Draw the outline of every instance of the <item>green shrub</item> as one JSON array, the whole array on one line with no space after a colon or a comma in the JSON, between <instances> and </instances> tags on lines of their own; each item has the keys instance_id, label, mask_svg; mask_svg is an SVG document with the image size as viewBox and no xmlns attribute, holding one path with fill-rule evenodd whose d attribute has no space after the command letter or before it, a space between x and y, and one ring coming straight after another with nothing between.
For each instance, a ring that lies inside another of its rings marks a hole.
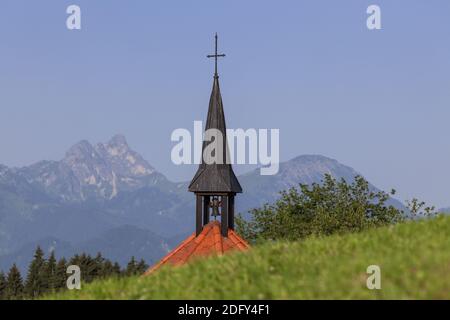
<instances>
[{"instance_id":1,"label":"green shrub","mask_svg":"<svg viewBox=\"0 0 450 320\"><path fill-rule=\"evenodd\" d=\"M236 223L238 233L249 241L253 242L260 239L265 240L297 240L312 235L328 235L336 233L355 232L371 228L399 222L403 220L404 212L386 203L390 196L396 193L394 189L389 193L381 191L373 191L368 182L361 176L356 176L353 182L349 184L343 179L338 181L326 173L321 184L315 183L311 185L300 184L298 188L294 188L281 192L281 198L272 205L266 204L262 208L254 209L249 212L251 217L248 221L238 215Z\"/></svg>"}]
</instances>

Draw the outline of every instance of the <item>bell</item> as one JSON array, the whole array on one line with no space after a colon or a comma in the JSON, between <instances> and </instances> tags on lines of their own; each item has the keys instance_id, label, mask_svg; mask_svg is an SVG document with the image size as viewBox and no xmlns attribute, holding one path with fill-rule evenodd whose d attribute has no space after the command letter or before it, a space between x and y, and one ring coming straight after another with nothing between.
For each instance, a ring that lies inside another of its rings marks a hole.
<instances>
[{"instance_id":1,"label":"bell","mask_svg":"<svg viewBox=\"0 0 450 320\"><path fill-rule=\"evenodd\" d=\"M209 205L212 210L211 216L212 215L215 219L218 216L220 216L220 212L219 209L221 206L221 201L217 198L219 197L214 197L210 203Z\"/></svg>"}]
</instances>

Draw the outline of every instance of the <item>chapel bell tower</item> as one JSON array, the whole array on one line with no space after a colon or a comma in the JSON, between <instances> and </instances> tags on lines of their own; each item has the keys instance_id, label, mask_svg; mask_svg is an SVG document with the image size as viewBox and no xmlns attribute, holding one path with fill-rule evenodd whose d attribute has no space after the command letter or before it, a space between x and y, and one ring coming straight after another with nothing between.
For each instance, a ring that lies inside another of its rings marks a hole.
<instances>
[{"instance_id":1,"label":"chapel bell tower","mask_svg":"<svg viewBox=\"0 0 450 320\"><path fill-rule=\"evenodd\" d=\"M211 219L217 220L219 217L221 222L220 228L222 237L227 237L229 229L234 230L234 201L236 193L242 193L242 189L238 180L233 171L231 164L226 162L228 153L225 118L219 84L219 78L217 70L217 58L226 56L223 54L218 54L217 49L217 33L215 36L215 54L206 56L215 59L215 70L212 89L205 128L205 132L210 129L215 129L221 132L223 138L222 145L223 151L214 156L217 161L211 163L208 158L208 153L204 157L204 152L208 145L215 142L215 140L209 141L203 141L202 150L202 158L197 172L189 185L189 191L194 193L196 197L196 236L200 235L204 226L208 224Z\"/></svg>"},{"instance_id":2,"label":"chapel bell tower","mask_svg":"<svg viewBox=\"0 0 450 320\"><path fill-rule=\"evenodd\" d=\"M185 264L197 258L212 255L222 255L232 250L245 251L250 248L249 244L234 231L234 201L236 193L241 193L242 189L233 171L230 163L226 161L228 152L226 136L226 128L222 100L219 85L219 77L217 71L217 59L226 55L217 53L217 33L215 39L215 54L207 56L215 59L215 71L206 124L205 133L210 129L215 132L217 136L221 136L222 144L215 142L215 136L210 139L204 139L202 147L202 158L197 172L189 185L189 191L194 193L196 197L196 231L187 238L157 263L146 271L144 275L149 275L163 266L168 265L176 266ZM207 151L214 149L211 153Z\"/></svg>"}]
</instances>

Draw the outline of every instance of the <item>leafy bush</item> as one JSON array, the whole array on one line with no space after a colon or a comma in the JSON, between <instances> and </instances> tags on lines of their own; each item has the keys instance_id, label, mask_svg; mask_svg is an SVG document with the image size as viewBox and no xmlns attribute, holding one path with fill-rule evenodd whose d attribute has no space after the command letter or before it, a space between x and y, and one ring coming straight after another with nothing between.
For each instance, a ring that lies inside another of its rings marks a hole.
<instances>
[{"instance_id":1,"label":"leafy bush","mask_svg":"<svg viewBox=\"0 0 450 320\"><path fill-rule=\"evenodd\" d=\"M338 181L330 175L326 174L321 184L315 183L311 185L300 184L298 188L294 188L281 192L281 198L273 205L266 204L262 207L250 211L251 218L248 222L239 215L236 220L237 230L243 237L252 242L260 239L265 240L297 240L312 235L328 235L336 233L355 232L374 227L395 223L403 220L404 212L386 203L391 195L395 194L395 189L388 193L381 191L372 191L368 183L362 176L356 176L353 182L349 184L343 179Z\"/></svg>"},{"instance_id":2,"label":"leafy bush","mask_svg":"<svg viewBox=\"0 0 450 320\"><path fill-rule=\"evenodd\" d=\"M435 210L435 206L427 206L425 202L421 201L416 198L411 199L413 200L407 200L406 202L406 206L412 218L427 218L434 217L440 214L439 213L439 212Z\"/></svg>"}]
</instances>

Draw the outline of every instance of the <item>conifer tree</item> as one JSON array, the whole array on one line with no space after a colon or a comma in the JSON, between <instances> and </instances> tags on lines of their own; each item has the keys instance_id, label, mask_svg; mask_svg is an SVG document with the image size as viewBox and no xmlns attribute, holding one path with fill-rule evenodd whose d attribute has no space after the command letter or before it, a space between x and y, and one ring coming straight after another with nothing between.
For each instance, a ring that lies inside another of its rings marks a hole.
<instances>
[{"instance_id":1,"label":"conifer tree","mask_svg":"<svg viewBox=\"0 0 450 320\"><path fill-rule=\"evenodd\" d=\"M57 265L56 264L56 260L54 251L52 251L47 261L45 268L45 275L47 282L47 287L49 291L55 291L57 288L56 269Z\"/></svg>"},{"instance_id":2,"label":"conifer tree","mask_svg":"<svg viewBox=\"0 0 450 320\"><path fill-rule=\"evenodd\" d=\"M91 272L91 275L93 279L106 277L105 276L105 269L104 265L106 261L106 259L102 257L101 253L99 251L96 256L93 260L93 264Z\"/></svg>"},{"instance_id":3,"label":"conifer tree","mask_svg":"<svg viewBox=\"0 0 450 320\"><path fill-rule=\"evenodd\" d=\"M113 265L113 275L118 276L118 277L122 275L122 271L120 266L116 261Z\"/></svg>"},{"instance_id":4,"label":"conifer tree","mask_svg":"<svg viewBox=\"0 0 450 320\"><path fill-rule=\"evenodd\" d=\"M44 257L44 253L40 247L38 246L35 252L34 257L32 261L29 266L27 277L25 284L25 293L31 298L36 298L47 290L46 267L46 265Z\"/></svg>"},{"instance_id":5,"label":"conifer tree","mask_svg":"<svg viewBox=\"0 0 450 320\"><path fill-rule=\"evenodd\" d=\"M95 271L96 269L94 259L89 255L85 253L82 253L80 257L80 262L79 266L82 273L83 281L87 283L92 282L94 278Z\"/></svg>"},{"instance_id":6,"label":"conifer tree","mask_svg":"<svg viewBox=\"0 0 450 320\"><path fill-rule=\"evenodd\" d=\"M13 265L9 271L7 278L6 294L9 300L10 299L22 299L24 290L22 277L19 270L16 265L17 264L13 264Z\"/></svg>"},{"instance_id":7,"label":"conifer tree","mask_svg":"<svg viewBox=\"0 0 450 320\"><path fill-rule=\"evenodd\" d=\"M55 273L55 280L54 278L55 284L55 289L57 290L61 289L66 288L67 274L66 275L67 267L67 263L65 259L66 258L61 258L58 262L56 266Z\"/></svg>"},{"instance_id":8,"label":"conifer tree","mask_svg":"<svg viewBox=\"0 0 450 320\"><path fill-rule=\"evenodd\" d=\"M80 259L81 261L80 255L76 254L69 260L69 265L79 265L80 263Z\"/></svg>"},{"instance_id":9,"label":"conifer tree","mask_svg":"<svg viewBox=\"0 0 450 320\"><path fill-rule=\"evenodd\" d=\"M104 278L114 276L116 276L114 266L112 262L110 260L106 259L105 260L102 266L101 277Z\"/></svg>"},{"instance_id":10,"label":"conifer tree","mask_svg":"<svg viewBox=\"0 0 450 320\"><path fill-rule=\"evenodd\" d=\"M7 298L6 292L7 282L5 274L2 272L0 272L0 300L6 300Z\"/></svg>"},{"instance_id":11,"label":"conifer tree","mask_svg":"<svg viewBox=\"0 0 450 320\"><path fill-rule=\"evenodd\" d=\"M100 252L94 258L84 252L80 255L76 254L67 262L66 258L62 258L57 261L53 250L46 261L43 250L38 246L30 263L26 280L23 280L19 270L15 264L11 268L7 276L0 270L0 300L7 299L37 298L47 292L55 292L66 288L66 283L68 276L66 272L69 265L78 265L82 271L83 275L83 281L90 282L98 278L117 277L124 275L132 276L133 275L142 274L148 267L143 258L138 262L133 255L123 271L118 262L114 262L104 258Z\"/></svg>"},{"instance_id":12,"label":"conifer tree","mask_svg":"<svg viewBox=\"0 0 450 320\"><path fill-rule=\"evenodd\" d=\"M127 276L131 276L137 274L137 264L134 256L133 255L127 265L126 271L125 272Z\"/></svg>"},{"instance_id":13,"label":"conifer tree","mask_svg":"<svg viewBox=\"0 0 450 320\"><path fill-rule=\"evenodd\" d=\"M148 269L148 265L146 263L144 259L141 259L137 265L137 272L138 274L142 274Z\"/></svg>"}]
</instances>

